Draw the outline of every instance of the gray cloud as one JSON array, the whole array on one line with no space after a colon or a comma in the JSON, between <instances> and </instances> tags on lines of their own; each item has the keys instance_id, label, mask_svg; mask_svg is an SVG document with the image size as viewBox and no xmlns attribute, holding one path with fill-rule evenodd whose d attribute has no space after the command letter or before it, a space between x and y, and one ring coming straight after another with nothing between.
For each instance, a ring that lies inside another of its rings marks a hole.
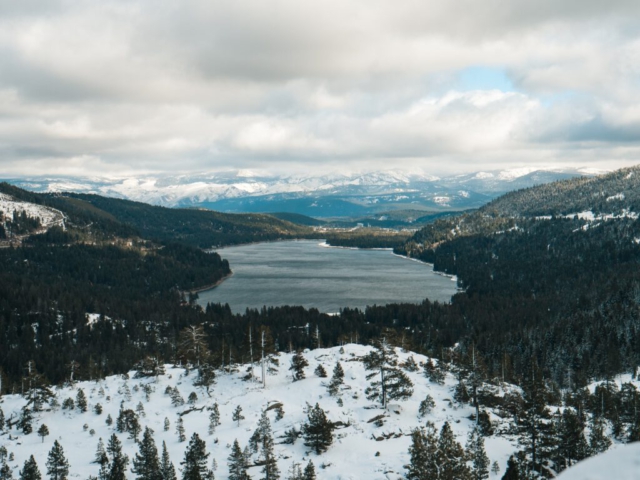
<instances>
[{"instance_id":1,"label":"gray cloud","mask_svg":"<svg viewBox=\"0 0 640 480\"><path fill-rule=\"evenodd\" d=\"M640 51L639 2L618 0L512 1L494 0L410 1L396 2L375 0L270 2L258 1L163 0L43 1L0 2L0 169L11 174L49 173L118 174L125 172L182 172L246 166L279 169L330 169L347 166L422 168L435 173L490 166L559 164L613 166L632 163L638 158ZM507 73L516 91L460 89L457 82L460 73L473 66Z\"/></svg>"}]
</instances>

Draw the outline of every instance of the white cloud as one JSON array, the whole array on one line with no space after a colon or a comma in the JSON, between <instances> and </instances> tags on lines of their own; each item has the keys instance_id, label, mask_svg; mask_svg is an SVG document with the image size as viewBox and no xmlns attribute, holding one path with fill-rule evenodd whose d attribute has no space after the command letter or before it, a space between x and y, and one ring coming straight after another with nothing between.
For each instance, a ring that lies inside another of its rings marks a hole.
<instances>
[{"instance_id":1,"label":"white cloud","mask_svg":"<svg viewBox=\"0 0 640 480\"><path fill-rule=\"evenodd\" d=\"M617 0L511 1L494 0L408 1L355 0L347 1L166 0L26 1L0 3L0 165L5 173L108 173L112 171L193 171L232 167L330 168L362 165L416 167L440 173L468 168L520 164L581 164L615 166L635 162L639 150L640 32L635 21L640 13L639 2ZM481 90L455 91L458 72L477 65L507 72L517 91Z\"/></svg>"}]
</instances>

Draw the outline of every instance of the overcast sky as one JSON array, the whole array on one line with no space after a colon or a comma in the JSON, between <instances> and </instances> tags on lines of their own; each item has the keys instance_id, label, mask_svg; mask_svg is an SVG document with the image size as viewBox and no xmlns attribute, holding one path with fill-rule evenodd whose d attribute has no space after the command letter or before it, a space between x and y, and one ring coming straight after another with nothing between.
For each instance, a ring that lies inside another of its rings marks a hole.
<instances>
[{"instance_id":1,"label":"overcast sky","mask_svg":"<svg viewBox=\"0 0 640 480\"><path fill-rule=\"evenodd\" d=\"M549 165L611 168L640 163L640 2L636 0L313 0L174 0L96 0L92 1L0 0L0 172L6 175L62 174L67 175L119 175L158 172L183 173L235 168L254 168L277 171L400 168L439 174L494 168Z\"/></svg>"}]
</instances>

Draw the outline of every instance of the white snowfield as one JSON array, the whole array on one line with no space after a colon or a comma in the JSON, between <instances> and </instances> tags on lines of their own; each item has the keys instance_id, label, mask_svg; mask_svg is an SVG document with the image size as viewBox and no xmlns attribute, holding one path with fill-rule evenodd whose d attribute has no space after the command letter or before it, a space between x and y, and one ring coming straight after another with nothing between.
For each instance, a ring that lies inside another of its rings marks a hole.
<instances>
[{"instance_id":1,"label":"white snowfield","mask_svg":"<svg viewBox=\"0 0 640 480\"><path fill-rule=\"evenodd\" d=\"M8 195L0 193L0 211L7 217L11 219L15 211L19 214L25 211L27 215L34 218L39 218L42 225L42 230L44 231L53 226L60 226L64 228L64 221L65 217L63 213L58 210L48 207L27 202L19 201Z\"/></svg>"},{"instance_id":2,"label":"white snowfield","mask_svg":"<svg viewBox=\"0 0 640 480\"><path fill-rule=\"evenodd\" d=\"M558 480L636 480L640 479L640 442L623 445L614 445L609 451L587 459L564 471L558 476Z\"/></svg>"},{"instance_id":3,"label":"white snowfield","mask_svg":"<svg viewBox=\"0 0 640 480\"><path fill-rule=\"evenodd\" d=\"M269 411L280 469L284 480L293 461L304 465L312 459L319 479L351 480L402 479L409 459L410 431L428 420L434 422L438 429L448 420L460 443L464 446L473 422L468 418L473 411L471 407L460 407L451 401L455 378L448 374L445 385L430 384L422 375L422 370L408 374L414 383L414 394L408 401L391 404L386 412L365 397L364 390L368 385L362 363L356 359L370 351L369 347L346 344L342 355L339 347L304 352L309 364L305 369L306 379L292 383L289 369L291 354L281 354L279 374L267 377L267 388L263 389L260 383L242 381L246 366L233 373L219 375L209 398L203 388L193 386L197 372L184 376L184 369L167 366L165 375L155 378L138 379L113 376L97 382L82 382L55 391L60 403L68 397L75 399L79 388L84 389L90 407L86 413L59 409L34 414L33 433L25 436L15 428L0 437L0 444L15 454L15 460L9 463L16 479L26 459L33 454L44 476L47 455L55 439L59 441L70 464L70 478L84 479L98 474L98 465L93 463L99 437L106 443L114 432L121 400L125 408L134 409L141 401L145 412L139 423L153 429L156 443L160 451L164 440L178 473L189 438L195 431L205 440L210 464L215 458L218 468L215 474L218 480L228 478L227 458L235 438L243 449L255 429L262 410L270 404L281 401L285 413L284 418L276 422L274 410ZM301 437L292 445L280 444L283 433L294 426L298 431L307 418L303 411L307 403L313 406L317 403L327 412L329 420L347 425L334 431L334 444L321 456L309 452ZM486 438L486 450L491 462L497 461L500 466L498 475L491 474L491 478L502 478L508 458L518 448L515 439L495 436ZM344 405L339 407L336 397L329 396L325 387L338 360L345 371L345 385L340 396ZM18 395L5 395L0 402L6 418L17 417L26 400ZM170 398L164 393L167 386L177 387L186 401L192 391L199 397L195 405L172 406ZM212 435L208 435L209 413L206 408L216 402L220 405L221 423ZM434 398L436 407L425 419L418 419L419 404L428 393ZM118 434L126 454L132 459L139 448L126 433ZM180 443L176 433L177 415L193 408L192 412L183 415L187 441ZM232 421L232 412L239 404L245 417L239 425ZM387 416L383 427L377 427L369 420L383 413ZM313 373L320 362L326 370L329 378L320 378ZM43 422L51 433L42 440L36 433ZM150 384L154 390L147 403L141 384ZM248 470L253 478L261 478L261 467L253 467ZM93 409L98 402L103 406L103 414L97 415ZM109 413L115 423L108 427L104 421ZM427 361L426 357L413 354L417 363ZM165 416L171 423L169 431L163 429ZM398 351L403 362L410 354ZM255 367L255 373L259 376L261 368ZM136 476L129 471L128 479Z\"/></svg>"}]
</instances>

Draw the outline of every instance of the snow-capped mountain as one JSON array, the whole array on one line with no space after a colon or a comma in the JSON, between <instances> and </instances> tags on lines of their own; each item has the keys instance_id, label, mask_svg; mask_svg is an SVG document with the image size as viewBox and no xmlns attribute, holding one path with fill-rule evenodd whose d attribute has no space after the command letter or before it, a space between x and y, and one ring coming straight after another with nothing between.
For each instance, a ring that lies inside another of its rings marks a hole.
<instances>
[{"instance_id":1,"label":"snow-capped mountain","mask_svg":"<svg viewBox=\"0 0 640 480\"><path fill-rule=\"evenodd\" d=\"M115 179L93 178L21 178L7 180L19 187L35 191L69 191L98 194L170 207L186 207L197 206L231 212L278 212L285 211L319 217L367 215L378 212L401 209L436 211L477 208L501 193L512 190L591 173L578 170L537 170L530 167L512 170L479 172L442 178L427 174L386 171L359 173L334 173L322 175L275 175L244 170L172 176L144 176Z\"/></svg>"}]
</instances>

